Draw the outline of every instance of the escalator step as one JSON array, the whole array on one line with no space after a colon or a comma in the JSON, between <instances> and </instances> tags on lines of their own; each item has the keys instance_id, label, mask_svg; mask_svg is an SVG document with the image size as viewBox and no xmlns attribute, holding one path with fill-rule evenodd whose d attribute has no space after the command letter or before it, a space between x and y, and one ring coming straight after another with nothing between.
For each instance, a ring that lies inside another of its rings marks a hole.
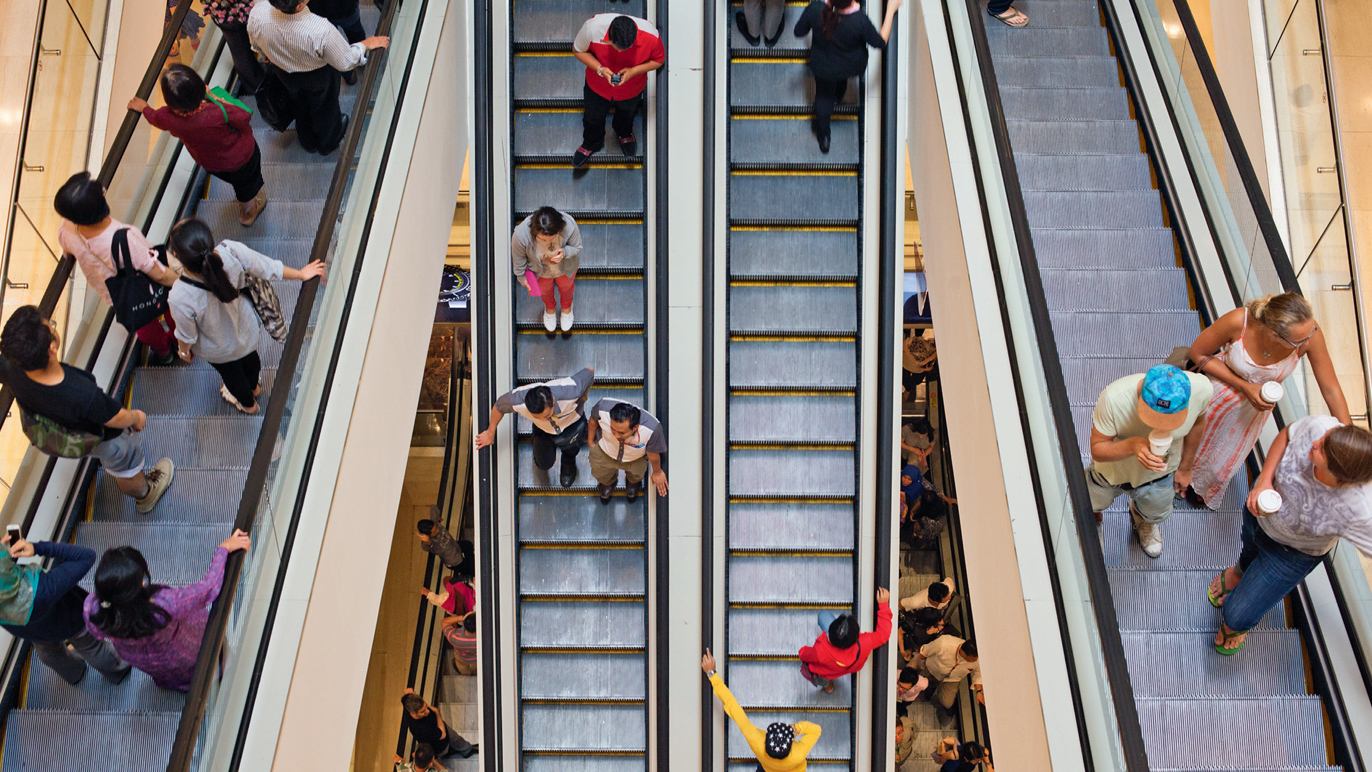
<instances>
[{"instance_id":1,"label":"escalator step","mask_svg":"<svg viewBox=\"0 0 1372 772\"><path fill-rule=\"evenodd\" d=\"M1204 512L1178 509L1161 525L1166 547L1159 558L1149 558L1142 550L1132 536L1132 524L1126 512L1106 513L1102 528L1106 566L1144 568L1161 570L1194 569L1217 571L1233 564L1240 542L1241 521L1237 512Z\"/></svg>"},{"instance_id":2,"label":"escalator step","mask_svg":"<svg viewBox=\"0 0 1372 772\"><path fill-rule=\"evenodd\" d=\"M595 367L597 379L643 379L645 341L641 332L614 332L574 331L567 335L560 333L551 335L541 330L518 333L516 370L521 378L542 381L575 373L584 367Z\"/></svg>"},{"instance_id":3,"label":"escalator step","mask_svg":"<svg viewBox=\"0 0 1372 772\"><path fill-rule=\"evenodd\" d=\"M525 704L522 710L522 743L524 751L564 751L573 753L591 751L631 751L644 752L646 747L646 715L643 705L589 705ZM539 768L544 769L600 770L600 766L586 764L575 756L565 756L562 765ZM641 769L644 761L639 757L636 768ZM526 770L532 768L526 755ZM617 766L610 766L603 769L624 769ZM566 764L575 759L577 764Z\"/></svg>"},{"instance_id":4,"label":"escalator step","mask_svg":"<svg viewBox=\"0 0 1372 772\"><path fill-rule=\"evenodd\" d=\"M578 108L532 108L515 111L513 115L514 126L513 152L515 156L556 156L570 159L581 142L583 129L582 110ZM597 158L616 161L625 160L618 142L617 136L610 126L612 117L606 120L605 150L597 154ZM643 118L641 114L636 117L635 136L643 138ZM640 142L640 153L644 145Z\"/></svg>"},{"instance_id":5,"label":"escalator step","mask_svg":"<svg viewBox=\"0 0 1372 772\"><path fill-rule=\"evenodd\" d=\"M729 269L731 278L786 276L804 277L857 278L858 244L856 228L816 229L760 228L734 227L729 230Z\"/></svg>"},{"instance_id":6,"label":"escalator step","mask_svg":"<svg viewBox=\"0 0 1372 772\"><path fill-rule=\"evenodd\" d=\"M856 382L855 342L850 340L735 340L729 344L729 381L732 388L852 388Z\"/></svg>"},{"instance_id":7,"label":"escalator step","mask_svg":"<svg viewBox=\"0 0 1372 772\"><path fill-rule=\"evenodd\" d=\"M515 100L542 99L583 99L587 67L576 59L570 51L560 52L531 52L517 53L513 58L513 72L512 95Z\"/></svg>"},{"instance_id":8,"label":"escalator step","mask_svg":"<svg viewBox=\"0 0 1372 772\"><path fill-rule=\"evenodd\" d=\"M756 727L763 729L773 722L793 724L803 720L819 725L821 729L821 739L814 747L808 757L811 763L820 760L837 760L851 758L852 718L849 712L814 712L796 711L780 713L761 710L748 712L748 717ZM753 755L750 747L735 723L728 721L728 754L730 758L747 758Z\"/></svg>"},{"instance_id":9,"label":"escalator step","mask_svg":"<svg viewBox=\"0 0 1372 772\"><path fill-rule=\"evenodd\" d=\"M254 231L240 229L240 235L226 237L240 242L247 246L282 262L290 267L299 269L308 263L314 242L313 233L307 238L261 238L250 235Z\"/></svg>"},{"instance_id":10,"label":"escalator step","mask_svg":"<svg viewBox=\"0 0 1372 772\"><path fill-rule=\"evenodd\" d=\"M816 395L774 394L770 395L734 395L729 397L728 429L730 442L852 442L856 440L856 405L854 396L824 394Z\"/></svg>"},{"instance_id":11,"label":"escalator step","mask_svg":"<svg viewBox=\"0 0 1372 772\"><path fill-rule=\"evenodd\" d=\"M1160 228L1109 230L1075 229L1034 229L1032 236L1040 266L1044 268L1170 268L1176 266L1176 249L1172 229Z\"/></svg>"},{"instance_id":12,"label":"escalator step","mask_svg":"<svg viewBox=\"0 0 1372 772\"><path fill-rule=\"evenodd\" d=\"M523 772L642 772L645 765L644 755L603 755L599 756L579 755L526 755L523 759ZM575 726L570 730L575 732Z\"/></svg>"},{"instance_id":13,"label":"escalator step","mask_svg":"<svg viewBox=\"0 0 1372 772\"><path fill-rule=\"evenodd\" d=\"M989 45L994 58L998 63L1003 56L1033 56L1037 55L1057 57L1072 56L1110 56L1109 37L1102 27L1062 28L1037 28L1031 23L1030 27L1019 29L1011 29L999 24L988 24L986 30Z\"/></svg>"},{"instance_id":14,"label":"escalator step","mask_svg":"<svg viewBox=\"0 0 1372 772\"><path fill-rule=\"evenodd\" d=\"M852 447L799 449L788 447L773 448L735 447L729 453L730 494L734 496L849 497L855 495L855 455Z\"/></svg>"},{"instance_id":15,"label":"escalator step","mask_svg":"<svg viewBox=\"0 0 1372 772\"><path fill-rule=\"evenodd\" d=\"M262 164L277 163L311 163L312 158L316 164L319 156L309 153L300 147L294 127L283 133L278 133L259 124L255 115L253 123L256 137L261 153ZM254 105L249 96L242 100L250 106Z\"/></svg>"},{"instance_id":16,"label":"escalator step","mask_svg":"<svg viewBox=\"0 0 1372 772\"><path fill-rule=\"evenodd\" d=\"M728 626L730 638L730 652L737 656L792 656L796 654L800 646L811 644L822 630L817 623L818 609L770 608L731 608L728 612ZM829 610L836 614L851 612L851 606L846 602L835 605Z\"/></svg>"},{"instance_id":17,"label":"escalator step","mask_svg":"<svg viewBox=\"0 0 1372 772\"><path fill-rule=\"evenodd\" d=\"M741 704L749 708L848 708L852 703L852 677L836 678L834 693L827 694L803 678L799 669L799 660L775 661L758 661L730 659L727 666L728 685ZM808 645L813 639L803 644Z\"/></svg>"},{"instance_id":18,"label":"escalator step","mask_svg":"<svg viewBox=\"0 0 1372 772\"><path fill-rule=\"evenodd\" d=\"M646 676L644 659L640 653L526 653L521 654L521 696L527 700L642 700L646 698Z\"/></svg>"},{"instance_id":19,"label":"escalator step","mask_svg":"<svg viewBox=\"0 0 1372 772\"><path fill-rule=\"evenodd\" d=\"M514 0L512 15L512 40L516 43L536 43L563 42L570 44L585 21L596 14L613 12L646 18L645 0L530 0Z\"/></svg>"},{"instance_id":20,"label":"escalator step","mask_svg":"<svg viewBox=\"0 0 1372 772\"><path fill-rule=\"evenodd\" d=\"M211 368L157 367L142 367L135 370L131 386L132 402L151 417L172 414L183 416L213 416L236 417L243 414L222 398L220 391L223 381L219 374ZM262 394L258 400L265 408L277 371L273 369L263 369L258 380L262 385Z\"/></svg>"},{"instance_id":21,"label":"escalator step","mask_svg":"<svg viewBox=\"0 0 1372 772\"><path fill-rule=\"evenodd\" d=\"M1112 121L1040 121L1006 120L1014 153L1071 154L1126 154L1143 152L1142 140L1136 123L1132 120Z\"/></svg>"},{"instance_id":22,"label":"escalator step","mask_svg":"<svg viewBox=\"0 0 1372 772\"><path fill-rule=\"evenodd\" d=\"M764 58L734 59L730 64L730 105L735 108L771 106L796 109L812 107L814 99L814 81L805 58L798 56L790 59L768 59ZM839 103L840 107L852 107L858 104L858 89L854 81L850 81L844 97Z\"/></svg>"},{"instance_id":23,"label":"escalator step","mask_svg":"<svg viewBox=\"0 0 1372 772\"><path fill-rule=\"evenodd\" d=\"M125 772L164 772L180 718L180 711L152 712L14 710L7 716L3 763L7 770L49 770L71 765L73 759L98 759L100 768Z\"/></svg>"},{"instance_id":24,"label":"escalator step","mask_svg":"<svg viewBox=\"0 0 1372 772\"><path fill-rule=\"evenodd\" d=\"M578 225L582 236L583 250L580 260L580 274L603 270L618 272L643 272L645 264L645 229L643 223L601 223L578 220Z\"/></svg>"},{"instance_id":25,"label":"escalator step","mask_svg":"<svg viewBox=\"0 0 1372 772\"><path fill-rule=\"evenodd\" d=\"M222 525L214 524L91 522L82 524L76 531L74 542L100 554L112 547L131 545L136 546L146 559L154 582L172 586L181 586L201 580L209 568L215 549L228 535L228 530ZM80 585L89 591L93 583L95 571L91 571L83 579Z\"/></svg>"},{"instance_id":26,"label":"escalator step","mask_svg":"<svg viewBox=\"0 0 1372 772\"><path fill-rule=\"evenodd\" d=\"M1213 650L1215 635L1213 631L1124 633L1123 641L1134 693L1139 698L1211 696L1250 697L1276 695L1304 695L1307 689L1301 665L1303 655L1300 634L1297 630L1258 630L1250 633L1245 640L1242 658L1218 656Z\"/></svg>"},{"instance_id":27,"label":"escalator step","mask_svg":"<svg viewBox=\"0 0 1372 772\"><path fill-rule=\"evenodd\" d=\"M808 56L811 35L807 34L799 39L794 34L795 25L804 9L804 5L789 5L784 7L784 15L780 29L780 35L773 48L768 49L761 42L756 48L750 45L739 30L735 21L735 13L742 11L742 4L732 3L728 6L727 18L720 20L730 28L730 46L736 53L741 51L743 55L765 55L769 52L791 52L799 56Z\"/></svg>"},{"instance_id":28,"label":"escalator step","mask_svg":"<svg viewBox=\"0 0 1372 772\"><path fill-rule=\"evenodd\" d=\"M1130 120L1130 106L1127 93L1115 85L1104 88L1087 88L1065 87L1069 84L1060 84L1053 87L1030 87L1000 86L999 90L1006 119L1012 120L1085 120Z\"/></svg>"},{"instance_id":29,"label":"escalator step","mask_svg":"<svg viewBox=\"0 0 1372 772\"><path fill-rule=\"evenodd\" d=\"M857 221L860 195L857 173L775 172L734 172L729 176L730 218L734 221L839 222L848 223Z\"/></svg>"},{"instance_id":30,"label":"escalator step","mask_svg":"<svg viewBox=\"0 0 1372 772\"><path fill-rule=\"evenodd\" d=\"M162 457L169 457L176 465L190 468L221 468L244 467L250 464L252 450L255 446L262 420L260 412L254 416L222 417L195 417L165 416L149 421L142 434L141 443L150 466Z\"/></svg>"},{"instance_id":31,"label":"escalator step","mask_svg":"<svg viewBox=\"0 0 1372 772\"><path fill-rule=\"evenodd\" d=\"M765 603L850 604L853 596L853 561L851 556L828 557L771 555L760 557L735 555L729 558L729 603ZM746 651L763 643L736 636L736 631L730 631L730 649ZM796 645L808 644L811 639L802 639Z\"/></svg>"},{"instance_id":32,"label":"escalator step","mask_svg":"<svg viewBox=\"0 0 1372 772\"><path fill-rule=\"evenodd\" d=\"M1053 328L1060 353L1069 356L1082 356L1098 351L1103 340L1110 341L1115 355L1126 357L1155 357L1159 363L1167 357L1175 346L1190 344L1200 332L1199 319L1195 311L1160 311L1149 313L1055 312L1051 314Z\"/></svg>"},{"instance_id":33,"label":"escalator step","mask_svg":"<svg viewBox=\"0 0 1372 772\"><path fill-rule=\"evenodd\" d=\"M318 228L322 203L317 200L271 200L251 228L245 228L238 222L239 206L236 200L202 200L197 207L196 216L210 227L216 239L237 239L249 235L257 239L278 239L296 237L306 234L314 235ZM271 257L277 257L268 249L261 251Z\"/></svg>"},{"instance_id":34,"label":"escalator step","mask_svg":"<svg viewBox=\"0 0 1372 772\"><path fill-rule=\"evenodd\" d=\"M1113 56L998 56L993 59L998 86L1021 86L1025 87L1044 86L1059 86L1065 84L1084 87L1118 87L1122 86L1118 63Z\"/></svg>"},{"instance_id":35,"label":"escalator step","mask_svg":"<svg viewBox=\"0 0 1372 772\"><path fill-rule=\"evenodd\" d=\"M520 605L520 644L527 647L588 648L644 648L646 633L643 601L585 601L570 603L563 601L537 601L523 600Z\"/></svg>"},{"instance_id":36,"label":"escalator step","mask_svg":"<svg viewBox=\"0 0 1372 772\"><path fill-rule=\"evenodd\" d=\"M846 503L784 501L786 502L735 502L728 505L728 544L732 550L854 550L854 507Z\"/></svg>"},{"instance_id":37,"label":"escalator step","mask_svg":"<svg viewBox=\"0 0 1372 772\"><path fill-rule=\"evenodd\" d=\"M645 320L644 282L641 276L582 278L575 282L575 329L599 325L643 327ZM542 298L534 298L520 287L516 291L516 321L521 324L541 326L545 308Z\"/></svg>"},{"instance_id":38,"label":"escalator step","mask_svg":"<svg viewBox=\"0 0 1372 772\"><path fill-rule=\"evenodd\" d=\"M1065 357L1061 360L1070 402L1074 405L1094 405L1100 394L1109 384L1124 376L1142 373L1159 362L1155 358Z\"/></svg>"},{"instance_id":39,"label":"escalator step","mask_svg":"<svg viewBox=\"0 0 1372 772\"><path fill-rule=\"evenodd\" d=\"M261 167L264 181L264 190L273 204L285 201L314 199L313 203L318 207L317 196L323 191L329 191L335 169L333 164L309 163L278 163L263 163ZM214 200L235 201L233 186L215 177L210 177L207 199Z\"/></svg>"},{"instance_id":40,"label":"escalator step","mask_svg":"<svg viewBox=\"0 0 1372 772\"><path fill-rule=\"evenodd\" d=\"M1325 733L1310 730L1322 726L1324 720L1319 696L1199 699L1192 697L1177 699L1137 699L1139 716L1150 766L1156 769L1186 769L1195 765L1197 748L1204 747L1208 760L1224 760L1224 769L1245 770L1336 770L1325 765L1326 756ZM1224 731L1214 731L1214 727L1225 727Z\"/></svg>"},{"instance_id":41,"label":"escalator step","mask_svg":"<svg viewBox=\"0 0 1372 772\"><path fill-rule=\"evenodd\" d=\"M521 594L571 596L583 595L640 596L645 592L644 570L645 555L643 549L542 549L520 548L519 566Z\"/></svg>"},{"instance_id":42,"label":"escalator step","mask_svg":"<svg viewBox=\"0 0 1372 772\"><path fill-rule=\"evenodd\" d=\"M517 455L518 480L521 490L521 495L536 494L540 492L560 494L566 493L560 486L560 457L555 461L551 470L542 470L533 466L533 451L532 442L526 438L521 438ZM597 484L590 472L589 451L584 448L577 456L578 476L571 491L584 491L587 498L595 500L596 506L600 506L598 496L594 496L592 492ZM622 490L626 476L621 472L619 476L619 485ZM552 496L541 496L536 505L547 506L543 500Z\"/></svg>"},{"instance_id":43,"label":"escalator step","mask_svg":"<svg viewBox=\"0 0 1372 772\"><path fill-rule=\"evenodd\" d=\"M119 685L110 684L94 668L88 668L85 678L75 686L69 684L48 667L35 664L29 668L24 707L29 710L127 711L150 712L180 712L184 707L185 693L158 688L149 676L136 669Z\"/></svg>"},{"instance_id":44,"label":"escalator step","mask_svg":"<svg viewBox=\"0 0 1372 772\"><path fill-rule=\"evenodd\" d=\"M831 151L827 154L821 153L809 116L779 116L746 115L733 117L730 122L730 160L732 164L775 165L813 164L846 165L856 166L859 162L859 122L855 116L836 116L831 122Z\"/></svg>"},{"instance_id":45,"label":"escalator step","mask_svg":"<svg viewBox=\"0 0 1372 772\"><path fill-rule=\"evenodd\" d=\"M1025 153L1016 153L1015 161L1022 189L1026 191L1061 190L1115 190L1152 190L1153 184L1148 156L1142 154L1116 155L1036 155Z\"/></svg>"},{"instance_id":46,"label":"escalator step","mask_svg":"<svg viewBox=\"0 0 1372 772\"><path fill-rule=\"evenodd\" d=\"M1160 270L1042 270L1041 275L1050 308L1059 311L1152 311L1160 309L1182 311L1190 309L1190 301L1184 269L1173 268Z\"/></svg>"},{"instance_id":47,"label":"escalator step","mask_svg":"<svg viewBox=\"0 0 1372 772\"><path fill-rule=\"evenodd\" d=\"M1220 612L1210 605L1206 597L1207 588L1217 571L1207 570L1152 571L1117 568L1109 568L1111 591L1121 631L1207 631L1214 635L1220 620ZM1284 608L1279 604L1265 616L1255 629L1286 629Z\"/></svg>"},{"instance_id":48,"label":"escalator step","mask_svg":"<svg viewBox=\"0 0 1372 772\"><path fill-rule=\"evenodd\" d=\"M615 496L610 504L602 504L596 495L542 495L526 492L521 494L519 501L519 538L521 542L595 542L599 541L643 543L645 537L645 499L641 498L630 505L622 496ZM584 480L580 481L588 484L593 481Z\"/></svg>"},{"instance_id":49,"label":"escalator step","mask_svg":"<svg viewBox=\"0 0 1372 772\"><path fill-rule=\"evenodd\" d=\"M729 325L732 332L776 333L857 333L857 289L852 283L768 283L736 284L729 289Z\"/></svg>"},{"instance_id":50,"label":"escalator step","mask_svg":"<svg viewBox=\"0 0 1372 772\"><path fill-rule=\"evenodd\" d=\"M534 210L542 206L553 206L565 212L641 212L644 208L641 166L588 166L575 171L569 163L564 166L516 166L515 171L515 209L522 212ZM618 148L607 144L608 150L600 155L618 161ZM563 148L564 155L569 153Z\"/></svg>"},{"instance_id":51,"label":"escalator step","mask_svg":"<svg viewBox=\"0 0 1372 772\"><path fill-rule=\"evenodd\" d=\"M150 514L137 514L133 499L120 493L109 475L98 475L96 485L96 495L92 517L96 521L222 524L226 526L234 522L242 496L250 459L246 454L236 469L199 469L177 466L172 485Z\"/></svg>"},{"instance_id":52,"label":"escalator step","mask_svg":"<svg viewBox=\"0 0 1372 772\"><path fill-rule=\"evenodd\" d=\"M1056 228L1095 227L1103 229L1161 227L1163 223L1162 208L1158 192L1153 190L1133 190L1129 191L1027 191L1023 193L1025 208L1031 228Z\"/></svg>"}]
</instances>

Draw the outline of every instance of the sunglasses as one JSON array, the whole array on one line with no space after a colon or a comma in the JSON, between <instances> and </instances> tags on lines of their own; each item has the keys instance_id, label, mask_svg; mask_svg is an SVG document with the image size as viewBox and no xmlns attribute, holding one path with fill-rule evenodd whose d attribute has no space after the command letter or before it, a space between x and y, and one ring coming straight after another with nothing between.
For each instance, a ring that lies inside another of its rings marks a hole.
<instances>
[{"instance_id":1,"label":"sunglasses","mask_svg":"<svg viewBox=\"0 0 1372 772\"><path fill-rule=\"evenodd\" d=\"M1275 330L1272 330L1280 339L1293 349L1299 348L1309 342L1315 334L1319 332L1320 327L1316 324L1310 335L1299 341L1293 341Z\"/></svg>"}]
</instances>

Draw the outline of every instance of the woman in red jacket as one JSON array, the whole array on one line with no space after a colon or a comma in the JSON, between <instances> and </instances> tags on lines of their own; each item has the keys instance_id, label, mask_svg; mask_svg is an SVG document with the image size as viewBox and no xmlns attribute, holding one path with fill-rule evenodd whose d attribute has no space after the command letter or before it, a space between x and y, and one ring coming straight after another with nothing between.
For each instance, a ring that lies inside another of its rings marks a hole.
<instances>
[{"instance_id":1,"label":"woman in red jacket","mask_svg":"<svg viewBox=\"0 0 1372 772\"><path fill-rule=\"evenodd\" d=\"M835 687L834 680L844 675L855 673L862 669L873 650L888 643L892 630L892 611L889 604L890 592L885 588L878 588L876 595L877 611L876 629L870 633L861 633L857 620L850 614L835 615L828 611L821 611L818 617L818 625L827 632L821 633L812 646L802 647L799 651L802 673L812 684L822 687L826 693L832 693Z\"/></svg>"},{"instance_id":2,"label":"woman in red jacket","mask_svg":"<svg viewBox=\"0 0 1372 772\"><path fill-rule=\"evenodd\" d=\"M186 65L174 64L163 73L159 86L168 107L153 110L144 100L132 98L127 108L141 112L150 125L168 132L180 140L191 157L204 169L232 186L240 208L239 223L245 227L253 225L267 203L261 165L261 153L250 125L251 113L234 105L219 101L207 92L206 85L196 71Z\"/></svg>"}]
</instances>

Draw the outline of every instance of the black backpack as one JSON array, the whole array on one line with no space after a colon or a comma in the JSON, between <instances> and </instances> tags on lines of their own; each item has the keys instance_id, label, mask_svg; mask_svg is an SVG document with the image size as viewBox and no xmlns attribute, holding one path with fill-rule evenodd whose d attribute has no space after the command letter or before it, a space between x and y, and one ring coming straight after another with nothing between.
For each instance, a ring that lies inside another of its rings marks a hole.
<instances>
[{"instance_id":1,"label":"black backpack","mask_svg":"<svg viewBox=\"0 0 1372 772\"><path fill-rule=\"evenodd\" d=\"M133 267L127 237L129 228L122 228L114 234L111 244L111 255L116 274L106 279L106 284L117 321L130 331L134 332L151 323L168 311L167 299L169 288L153 280L145 274ZM158 260L165 265L166 259L164 250L159 246Z\"/></svg>"}]
</instances>

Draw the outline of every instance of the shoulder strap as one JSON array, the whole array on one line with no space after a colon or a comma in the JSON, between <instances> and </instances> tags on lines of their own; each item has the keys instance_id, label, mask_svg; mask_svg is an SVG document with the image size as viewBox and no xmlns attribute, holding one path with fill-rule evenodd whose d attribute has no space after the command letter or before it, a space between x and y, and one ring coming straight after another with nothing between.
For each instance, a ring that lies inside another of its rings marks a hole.
<instances>
[{"instance_id":1,"label":"shoulder strap","mask_svg":"<svg viewBox=\"0 0 1372 772\"><path fill-rule=\"evenodd\" d=\"M178 281L184 282L192 286L207 292L210 292L209 288L201 282L191 279L183 274L179 277Z\"/></svg>"},{"instance_id":2,"label":"shoulder strap","mask_svg":"<svg viewBox=\"0 0 1372 772\"><path fill-rule=\"evenodd\" d=\"M230 124L230 123L225 106L207 92L203 100L213 103L218 108L222 115L226 125Z\"/></svg>"},{"instance_id":3,"label":"shoulder strap","mask_svg":"<svg viewBox=\"0 0 1372 772\"><path fill-rule=\"evenodd\" d=\"M130 252L127 239L129 229L125 227L116 231L111 240L111 256L116 272L120 272L126 268L132 268Z\"/></svg>"}]
</instances>

